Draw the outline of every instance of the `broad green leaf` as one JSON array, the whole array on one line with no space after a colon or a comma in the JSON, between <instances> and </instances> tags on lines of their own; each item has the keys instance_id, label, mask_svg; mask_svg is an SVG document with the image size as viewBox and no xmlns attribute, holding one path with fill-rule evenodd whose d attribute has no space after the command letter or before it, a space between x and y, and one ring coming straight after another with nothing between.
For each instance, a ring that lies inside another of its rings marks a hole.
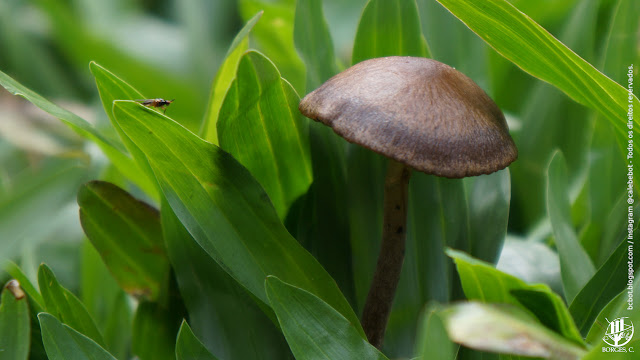
<instances>
[{"instance_id":1,"label":"broad green leaf","mask_svg":"<svg viewBox=\"0 0 640 360\"><path fill-rule=\"evenodd\" d=\"M628 260L629 253L628 249L629 243L626 241L621 241L618 247L604 264L581 290L570 304L569 309L579 328L581 333L586 336L594 321L603 308L621 291L626 288L627 284L617 279L626 279L629 273ZM638 264L636 261L634 270L638 270Z\"/></svg>"},{"instance_id":2,"label":"broad green leaf","mask_svg":"<svg viewBox=\"0 0 640 360\"><path fill-rule=\"evenodd\" d=\"M368 342L354 325L336 310L316 296L304 290L286 283L273 276L268 276L265 282L267 295L293 353L298 360L315 359L333 359L337 360L348 359L388 359Z\"/></svg>"},{"instance_id":3,"label":"broad green leaf","mask_svg":"<svg viewBox=\"0 0 640 360\"><path fill-rule=\"evenodd\" d=\"M420 320L419 325L420 328L418 334L416 352L417 359L432 360L448 360L455 359L455 349L454 345L449 338L446 329L443 317L440 313L441 307L432 302L426 309Z\"/></svg>"},{"instance_id":4,"label":"broad green leaf","mask_svg":"<svg viewBox=\"0 0 640 360\"><path fill-rule=\"evenodd\" d=\"M535 319L521 309L506 305L494 305L471 302L451 306L442 312L445 320L449 336L453 341L475 349L500 353L563 360L577 360L587 353L584 349L539 324Z\"/></svg>"},{"instance_id":5,"label":"broad green leaf","mask_svg":"<svg viewBox=\"0 0 640 360\"><path fill-rule=\"evenodd\" d=\"M156 302L143 301L138 305L134 319L132 333L132 351L139 359L170 360L175 360L175 342L182 319L186 314L171 306L167 307Z\"/></svg>"},{"instance_id":6,"label":"broad green leaf","mask_svg":"<svg viewBox=\"0 0 640 360\"><path fill-rule=\"evenodd\" d=\"M264 11L260 22L255 25L255 31L252 32L253 39L255 39L259 49L277 65L284 78L288 80L298 92L302 92L305 88L304 81L304 67L300 59L297 55L293 43L294 6L295 0L241 0L239 3L239 9L242 17L246 22L259 11Z\"/></svg>"},{"instance_id":7,"label":"broad green leaf","mask_svg":"<svg viewBox=\"0 0 640 360\"><path fill-rule=\"evenodd\" d=\"M323 12L321 0L297 0L296 7L294 29L294 41L296 49L300 55L306 66L306 87L308 91L317 88L324 82L337 73L335 61L334 48L326 21Z\"/></svg>"},{"instance_id":8,"label":"broad green leaf","mask_svg":"<svg viewBox=\"0 0 640 360\"><path fill-rule=\"evenodd\" d=\"M634 324L635 330L635 334L629 343L622 348L626 348L626 352L603 352L602 347L611 347L607 344L603 340L596 344L589 353L585 356L583 360L625 360L635 358L640 347L640 338L638 335L638 325L640 322L640 311L637 310L640 308L640 297L637 295L640 294L640 280L637 276L630 290L625 289L621 294L621 301L611 307L611 312L607 314L603 314L608 321L612 321L620 317L627 317L630 322ZM633 303L629 305L629 292L633 292ZM602 326L606 329L609 325L606 319ZM635 354L630 353L630 349L634 349Z\"/></svg>"},{"instance_id":9,"label":"broad green leaf","mask_svg":"<svg viewBox=\"0 0 640 360\"><path fill-rule=\"evenodd\" d=\"M180 222L165 199L161 208L163 233L168 252L181 294L188 312L191 326L199 338L213 354L222 359L265 360L286 359L292 357L281 331L275 327L276 319L269 319L247 291L234 279L213 259L205 251L193 238Z\"/></svg>"},{"instance_id":10,"label":"broad green leaf","mask_svg":"<svg viewBox=\"0 0 640 360\"><path fill-rule=\"evenodd\" d=\"M114 74L98 64L92 61L89 67L95 79L98 90L103 107L110 120L111 123L119 135L129 152L137 162L139 169L135 174L125 174L129 179L138 183L145 192L151 196L157 196L157 191L153 175L147 164L140 160L144 158L139 149L122 133L113 116L113 102L116 100L137 100L145 98L140 92ZM129 176L135 176L133 179Z\"/></svg>"},{"instance_id":11,"label":"broad green leaf","mask_svg":"<svg viewBox=\"0 0 640 360\"><path fill-rule=\"evenodd\" d=\"M0 358L8 360L27 360L30 346L30 324L28 303L26 295L20 286L20 282L12 280L3 287L0 303Z\"/></svg>"},{"instance_id":12,"label":"broad green leaf","mask_svg":"<svg viewBox=\"0 0 640 360\"><path fill-rule=\"evenodd\" d=\"M0 84L11 93L23 97L44 111L59 119L80 135L96 143L109 159L121 172L134 181L139 180L139 169L135 162L127 155L123 146L117 139L109 139L99 132L98 130L85 120L74 114L52 103L33 91L25 87L4 73L0 71ZM138 184L144 188L147 186L143 182Z\"/></svg>"},{"instance_id":13,"label":"broad green leaf","mask_svg":"<svg viewBox=\"0 0 640 360\"><path fill-rule=\"evenodd\" d=\"M41 293L45 303L47 312L53 315L69 326L95 341L99 346L104 346L104 342L102 336L93 320L80 300L72 293L60 285L51 269L47 265L41 264L38 273L38 281Z\"/></svg>"},{"instance_id":14,"label":"broad green leaf","mask_svg":"<svg viewBox=\"0 0 640 360\"><path fill-rule=\"evenodd\" d=\"M67 360L71 359L76 360L117 360L94 341L81 333L62 323L52 315L47 313L40 313L38 316L42 330L42 337L49 360Z\"/></svg>"},{"instance_id":15,"label":"broad green leaf","mask_svg":"<svg viewBox=\"0 0 640 360\"><path fill-rule=\"evenodd\" d=\"M340 312L354 324L359 324L358 319L333 280L311 255L302 248L283 226L264 191L250 173L228 154L217 147L202 140L165 116L133 102L116 102L114 106L117 121L124 131L146 155L164 194L176 215L202 248L258 299L267 304L263 281L267 275L273 274L320 297Z\"/></svg>"},{"instance_id":16,"label":"broad green leaf","mask_svg":"<svg viewBox=\"0 0 640 360\"><path fill-rule=\"evenodd\" d=\"M183 321L179 331L176 343L176 360L214 360L218 359L210 353L199 339L194 334L186 321Z\"/></svg>"},{"instance_id":17,"label":"broad green leaf","mask_svg":"<svg viewBox=\"0 0 640 360\"><path fill-rule=\"evenodd\" d=\"M102 334L106 344L106 349L119 360L127 357L131 335L132 311L127 294L119 286L100 257L100 255L89 241L85 240L82 245L81 280L80 297Z\"/></svg>"},{"instance_id":18,"label":"broad green leaf","mask_svg":"<svg viewBox=\"0 0 640 360\"><path fill-rule=\"evenodd\" d=\"M307 130L308 120L302 117L297 110L299 99L294 90L281 76L274 64L260 53L253 51L249 51L243 55L240 61L236 78L231 85L220 111L220 118L217 124L220 147L229 153L249 170L265 189L281 218L285 216L293 201L307 191L312 179Z\"/></svg>"},{"instance_id":19,"label":"broad green leaf","mask_svg":"<svg viewBox=\"0 0 640 360\"><path fill-rule=\"evenodd\" d=\"M640 102L634 95L629 100L627 90L604 75L556 39L538 24L504 0L490 0L479 2L474 2L459 0L437 0L503 56L530 74L557 87L578 102L602 113L613 125L620 135L627 133L626 123L627 119L619 114L626 114L629 101L638 109ZM637 137L640 133L637 118L634 133Z\"/></svg>"},{"instance_id":20,"label":"broad green leaf","mask_svg":"<svg viewBox=\"0 0 640 360\"><path fill-rule=\"evenodd\" d=\"M354 45L352 59L353 64L372 58L388 56L409 56L428 57L429 53L425 40L422 34L418 10L415 0L370 0L367 4L360 19Z\"/></svg>"},{"instance_id":21,"label":"broad green leaf","mask_svg":"<svg viewBox=\"0 0 640 360\"><path fill-rule=\"evenodd\" d=\"M579 242L571 221L570 202L568 194L567 171L564 157L561 152L556 152L553 156L548 169L547 206L559 255L564 290L568 303L572 302L576 295L595 273L595 269L590 259Z\"/></svg>"},{"instance_id":22,"label":"broad green leaf","mask_svg":"<svg viewBox=\"0 0 640 360\"><path fill-rule=\"evenodd\" d=\"M260 11L249 20L246 23L242 29L237 34L227 52L225 59L219 68L215 78L214 78L207 110L203 127L204 139L214 144L218 145L217 123L221 107L232 82L235 77L240 60L243 54L248 50L249 42L249 34L264 12Z\"/></svg>"},{"instance_id":23,"label":"broad green leaf","mask_svg":"<svg viewBox=\"0 0 640 360\"><path fill-rule=\"evenodd\" d=\"M103 260L123 290L134 296L151 300L159 299L162 286L168 281L169 263L163 244L159 212L149 205L136 199L125 191L110 183L101 181L92 181L82 186L78 193L78 203L80 207L80 220L86 235L101 255Z\"/></svg>"},{"instance_id":24,"label":"broad green leaf","mask_svg":"<svg viewBox=\"0 0 640 360\"><path fill-rule=\"evenodd\" d=\"M474 259L461 252L453 250L447 250L448 255L454 259L460 276L466 297L470 300L477 300L489 303L503 303L517 305L523 309L529 311L545 325L570 340L578 344L583 344L582 338L567 308L562 299L545 285L540 284L532 285L527 284L517 278L497 270L487 263ZM536 302L528 301L526 296L536 297ZM547 306L540 306L543 302Z\"/></svg>"}]
</instances>

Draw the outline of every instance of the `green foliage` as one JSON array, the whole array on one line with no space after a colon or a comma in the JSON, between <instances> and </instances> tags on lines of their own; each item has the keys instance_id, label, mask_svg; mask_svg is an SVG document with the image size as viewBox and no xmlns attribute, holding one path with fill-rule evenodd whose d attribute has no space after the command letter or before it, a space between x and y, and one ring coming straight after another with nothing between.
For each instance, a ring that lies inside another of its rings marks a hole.
<instances>
[{"instance_id":1,"label":"green foliage","mask_svg":"<svg viewBox=\"0 0 640 360\"><path fill-rule=\"evenodd\" d=\"M600 352L608 319L627 316L638 326L640 312L627 310L625 279L637 274L637 265L628 268L629 247L621 240L638 227L628 228L626 196L626 109L629 102L640 110L640 101L625 90L627 66L640 67L638 45L640 2L631 0L551 1L374 0L354 2L331 0L244 0L237 2L171 1L152 7L147 2L33 1L27 5L11 0L0 4L0 85L56 118L73 132L30 114L17 99L0 92L0 260L5 268L1 280L18 279L24 298L4 288L0 308L0 357L14 359L348 359L509 359L530 356L557 359L624 359L624 355ZM368 344L358 320L375 266L382 226L384 158L340 139L328 128L299 115L298 100L349 64L379 56L432 56L469 75L504 109L521 158L507 170L468 179L445 179L414 172L410 184L406 258L384 345L379 351ZM139 104L144 98L176 99L165 113ZM55 153L37 151L40 141L55 142ZM549 284L530 283L520 278L546 280ZM640 135L636 116L632 136ZM518 250L517 261L505 257ZM640 298L636 278L636 310Z\"/></svg>"}]
</instances>

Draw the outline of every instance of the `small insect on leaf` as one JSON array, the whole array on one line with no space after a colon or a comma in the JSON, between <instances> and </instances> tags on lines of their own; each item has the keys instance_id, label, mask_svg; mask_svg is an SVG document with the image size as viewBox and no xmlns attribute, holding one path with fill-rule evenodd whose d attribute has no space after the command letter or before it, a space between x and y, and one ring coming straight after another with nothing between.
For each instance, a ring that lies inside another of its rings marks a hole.
<instances>
[{"instance_id":1,"label":"small insect on leaf","mask_svg":"<svg viewBox=\"0 0 640 360\"><path fill-rule=\"evenodd\" d=\"M166 100L161 98L157 98L153 99L145 99L135 100L139 102L144 106L158 108L162 109L164 114L165 112L166 114L166 107L170 105L175 99L170 100Z\"/></svg>"},{"instance_id":2,"label":"small insect on leaf","mask_svg":"<svg viewBox=\"0 0 640 360\"><path fill-rule=\"evenodd\" d=\"M12 293L16 300L20 300L20 299L24 298L25 294L20 285L18 281L14 279L15 280L10 280L5 286L6 290L7 289Z\"/></svg>"}]
</instances>

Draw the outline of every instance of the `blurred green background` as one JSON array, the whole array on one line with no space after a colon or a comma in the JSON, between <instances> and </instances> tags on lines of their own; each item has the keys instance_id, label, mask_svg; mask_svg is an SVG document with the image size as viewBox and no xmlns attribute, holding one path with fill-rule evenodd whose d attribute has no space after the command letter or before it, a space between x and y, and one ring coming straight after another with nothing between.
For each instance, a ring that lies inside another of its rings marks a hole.
<instances>
[{"instance_id":1,"label":"blurred green background","mask_svg":"<svg viewBox=\"0 0 640 360\"><path fill-rule=\"evenodd\" d=\"M94 60L139 89L148 98L176 99L166 114L196 133L201 129L214 76L231 42L244 22L261 9L266 13L252 32L252 45L270 57L302 97L306 91L303 64L294 51L291 29L295 0L252 1L248 0L131 1L127 0L0 0L0 69L34 91L100 127L111 128L102 107L87 64ZM571 100L559 90L528 75L495 52L434 0L418 0L423 31L433 58L453 66L475 80L503 108L521 156L511 167L511 203L507 238L498 267L531 282L545 282L561 294L559 266L546 201L548 165L555 150L560 149L566 158L573 229L597 269L607 258L624 232L625 162L608 122L596 120L599 115ZM0 258L16 260L33 280L39 262L50 264L63 285L77 293L81 291L83 235L78 218L76 191L83 182L97 178L124 181L95 145L80 138L60 122L25 101L0 89ZM612 29L613 18L626 15L633 21L635 14L621 14L618 0L514 0L510 2L615 81L624 85L628 63L640 66L637 25ZM341 69L351 63L351 50L365 0L324 0L324 9Z\"/></svg>"}]
</instances>

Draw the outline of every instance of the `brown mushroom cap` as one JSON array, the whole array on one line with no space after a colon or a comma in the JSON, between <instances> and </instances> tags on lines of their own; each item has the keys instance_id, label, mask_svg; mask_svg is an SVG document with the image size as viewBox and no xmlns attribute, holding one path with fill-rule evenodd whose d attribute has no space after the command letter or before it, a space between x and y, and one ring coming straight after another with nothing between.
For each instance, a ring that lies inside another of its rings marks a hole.
<instances>
[{"instance_id":1,"label":"brown mushroom cap","mask_svg":"<svg viewBox=\"0 0 640 360\"><path fill-rule=\"evenodd\" d=\"M470 78L449 66L431 59L410 57L385 57L363 61L333 77L302 99L299 108L302 114L333 128L335 132L347 140L370 149L425 173L452 178L458 178L491 173L504 168L517 158L517 149L509 134L504 115L488 95Z\"/></svg>"}]
</instances>

